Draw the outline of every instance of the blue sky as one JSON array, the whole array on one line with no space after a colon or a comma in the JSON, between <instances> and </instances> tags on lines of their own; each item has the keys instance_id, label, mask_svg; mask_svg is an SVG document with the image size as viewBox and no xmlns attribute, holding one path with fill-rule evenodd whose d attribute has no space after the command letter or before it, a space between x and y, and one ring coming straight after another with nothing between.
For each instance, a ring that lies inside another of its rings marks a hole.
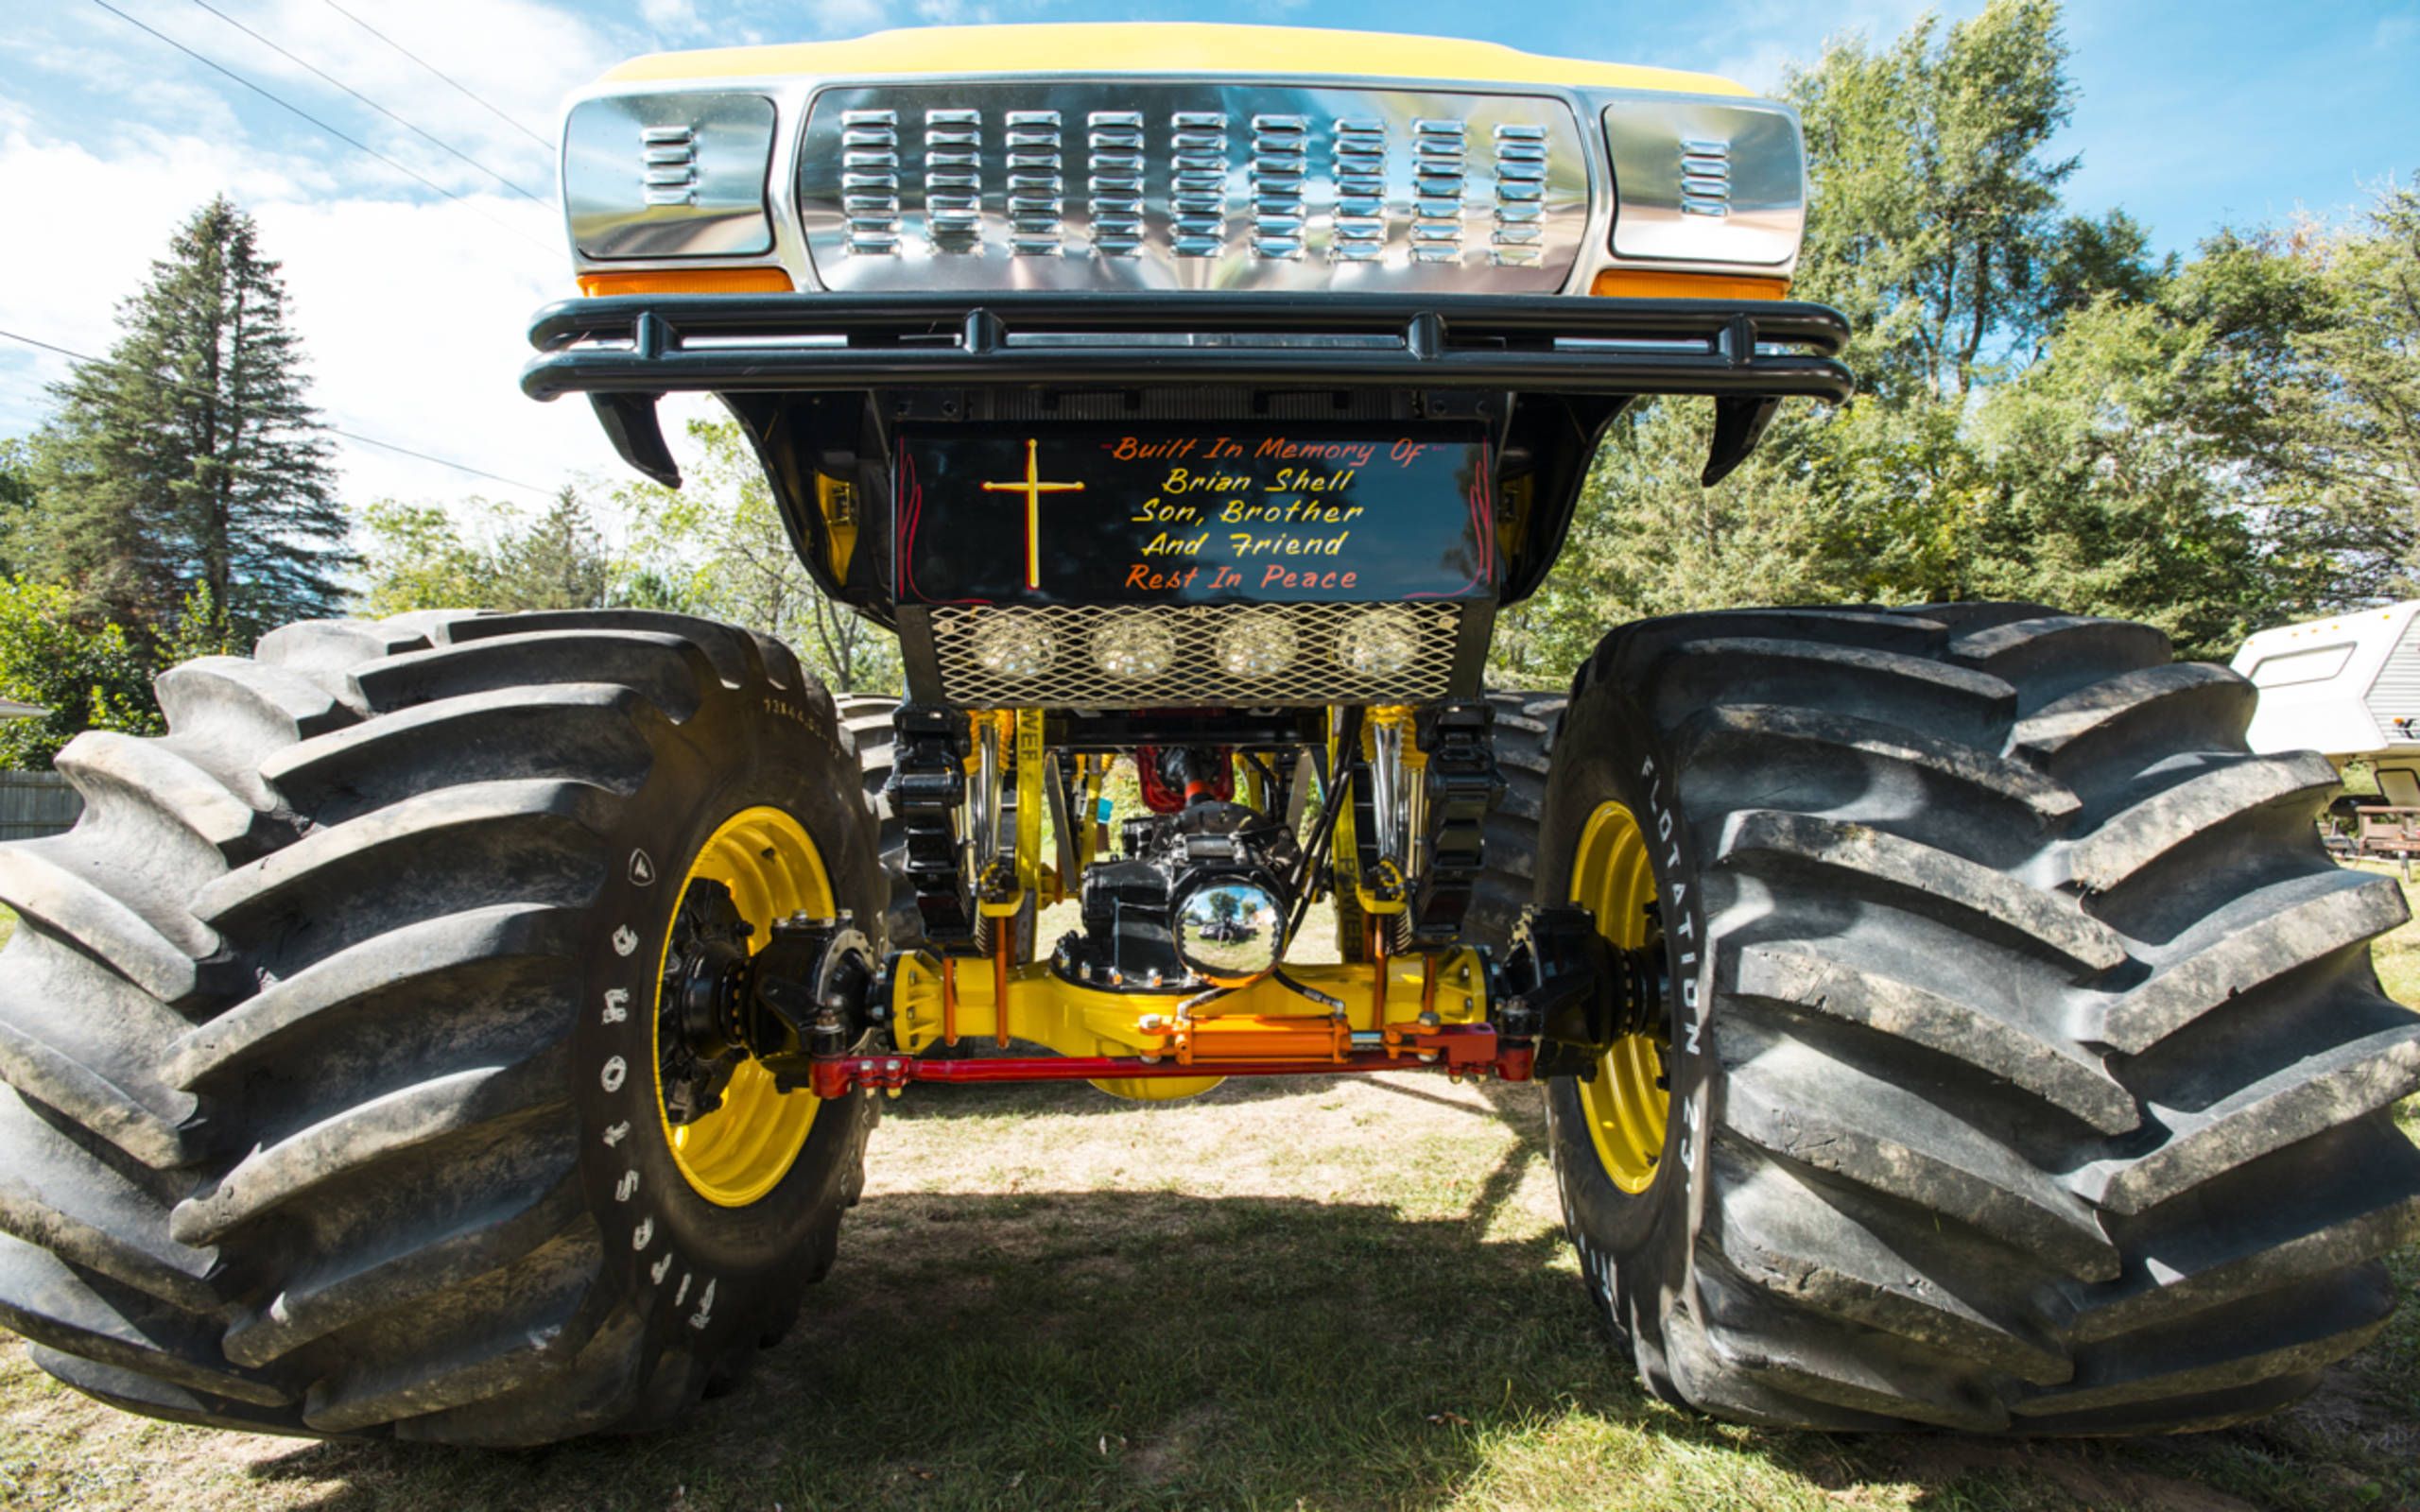
<instances>
[{"instance_id":1,"label":"blue sky","mask_svg":"<svg viewBox=\"0 0 2420 1512\"><path fill-rule=\"evenodd\" d=\"M301 122L89 0L0 2L0 327L91 352L107 349L114 302L134 288L174 223L215 191L227 191L259 215L269 251L282 259L322 404L337 425L544 487L582 470L618 476L583 407L527 404L513 387L528 312L568 287L553 214L522 198L308 73L194 0L109 0L130 17L248 77L460 198L452 199ZM623 56L659 48L854 35L886 26L980 21L1221 20L1471 36L1543 52L1710 70L1767 88L1842 31L1887 41L1927 8L1962 17L1979 1L1853 0L1826 7L1776 0L1607 0L1554 7L1420 0L1238 0L1141 6L1089 0L207 0L216 9L542 197L552 187L548 137L560 97ZM2420 0L2377 4L2071 0L2066 22L2081 98L2060 149L2083 158L2068 194L2076 210L2127 209L2165 249L2186 250L2217 226L2345 214L2383 180L2420 172ZM448 499L477 490L527 502L526 493L349 441L339 449L349 496ZM64 362L0 340L0 437L35 425ZM337 5L452 77L484 106L372 36Z\"/></svg>"}]
</instances>

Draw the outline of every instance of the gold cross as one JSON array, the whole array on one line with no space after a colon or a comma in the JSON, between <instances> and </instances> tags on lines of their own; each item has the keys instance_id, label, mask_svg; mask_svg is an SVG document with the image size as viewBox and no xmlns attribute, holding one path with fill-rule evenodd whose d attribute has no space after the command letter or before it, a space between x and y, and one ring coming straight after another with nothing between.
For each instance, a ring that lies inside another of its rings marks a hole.
<instances>
[{"instance_id":1,"label":"gold cross","mask_svg":"<svg viewBox=\"0 0 2420 1512\"><path fill-rule=\"evenodd\" d=\"M1027 443L1027 465L1024 478L1016 481L980 483L982 490L1024 493L1027 505L1026 556L1026 587L1029 590L1038 588L1039 525L1039 500L1043 492L1081 491L1086 486L1080 482L1044 482L1038 478L1037 440L1029 438Z\"/></svg>"}]
</instances>

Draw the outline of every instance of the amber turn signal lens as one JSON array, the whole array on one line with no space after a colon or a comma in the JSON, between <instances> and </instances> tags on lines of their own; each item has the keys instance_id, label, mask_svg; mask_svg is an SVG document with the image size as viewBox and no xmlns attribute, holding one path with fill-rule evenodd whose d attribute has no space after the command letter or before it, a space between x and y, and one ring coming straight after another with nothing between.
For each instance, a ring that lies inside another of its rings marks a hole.
<instances>
[{"instance_id":1,"label":"amber turn signal lens","mask_svg":"<svg viewBox=\"0 0 2420 1512\"><path fill-rule=\"evenodd\" d=\"M794 288L786 272L779 267L753 266L728 268L666 269L579 274L578 283L583 296L629 295L632 294L789 292Z\"/></svg>"},{"instance_id":2,"label":"amber turn signal lens","mask_svg":"<svg viewBox=\"0 0 2420 1512\"><path fill-rule=\"evenodd\" d=\"M1787 297L1790 284L1787 278L1669 272L1644 269L1608 268L1597 273L1590 291L1591 295L1648 299L1701 299L1775 300Z\"/></svg>"}]
</instances>

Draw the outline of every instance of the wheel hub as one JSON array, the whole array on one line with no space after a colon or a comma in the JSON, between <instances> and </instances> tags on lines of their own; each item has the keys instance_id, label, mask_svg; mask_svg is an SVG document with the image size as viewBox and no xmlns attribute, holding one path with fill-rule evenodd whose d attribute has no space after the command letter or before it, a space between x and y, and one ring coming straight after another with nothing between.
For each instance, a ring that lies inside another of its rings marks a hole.
<instances>
[{"instance_id":1,"label":"wheel hub","mask_svg":"<svg viewBox=\"0 0 2420 1512\"><path fill-rule=\"evenodd\" d=\"M728 888L711 878L696 878L684 891L666 953L660 1000L662 1016L671 1021L658 1036L661 1087L666 1119L674 1125L685 1125L721 1107L723 1090L747 1052L740 1030L740 991L752 927L740 914Z\"/></svg>"},{"instance_id":2,"label":"wheel hub","mask_svg":"<svg viewBox=\"0 0 2420 1512\"><path fill-rule=\"evenodd\" d=\"M1569 889L1571 902L1589 909L1609 959L1612 1004L1607 1012L1608 1042L1579 1086L1580 1101L1606 1177L1625 1193L1643 1193L1653 1182L1666 1143L1670 1109L1668 994L1665 991L1662 930L1656 908L1657 886L1645 837L1633 812L1617 801L1605 801L1590 815L1576 850Z\"/></svg>"},{"instance_id":3,"label":"wheel hub","mask_svg":"<svg viewBox=\"0 0 2420 1512\"><path fill-rule=\"evenodd\" d=\"M778 809L758 806L735 815L709 836L688 867L665 948L654 1016L658 1100L666 1137L683 1175L697 1193L721 1207L746 1207L774 1189L804 1148L819 1102L810 1092L791 1090L760 1057L759 960L775 957L783 922L802 914L821 919L834 913L832 889L816 847L794 818Z\"/></svg>"}]
</instances>

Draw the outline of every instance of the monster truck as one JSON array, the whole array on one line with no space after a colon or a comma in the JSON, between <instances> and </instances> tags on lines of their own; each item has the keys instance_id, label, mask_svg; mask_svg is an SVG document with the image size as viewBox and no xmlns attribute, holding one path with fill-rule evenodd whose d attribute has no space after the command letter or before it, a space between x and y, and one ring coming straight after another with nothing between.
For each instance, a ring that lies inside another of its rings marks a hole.
<instances>
[{"instance_id":1,"label":"monster truck","mask_svg":"<svg viewBox=\"0 0 2420 1512\"><path fill-rule=\"evenodd\" d=\"M0 848L0 898L20 916L0 988L0 1316L61 1382L142 1414L248 1429L516 1445L663 1422L740 1370L799 1314L856 1194L878 1091L1071 1077L1134 1099L1193 1094L1224 1078L1426 1071L1539 1083L1570 1241L1616 1348L1662 1398L1761 1425L2111 1433L2226 1424L2293 1400L2395 1305L2381 1260L2420 1212L2420 1154L2391 1121L2420 1077L2420 1020L2380 994L2366 942L2406 916L2393 883L2329 866L2308 822L2336 782L2324 759L2246 751L2251 686L2137 627L2019 603L1738 610L1615 627L1562 694L1486 689L1492 623L1548 574L1606 425L1650 395L1710 399L1709 484L1745 457L1782 402L1848 398L1841 318L1787 297L1806 203L1794 115L1718 78L1408 38L1229 26L976 27L644 58L611 73L565 115L562 184L580 297L539 314L526 391L584 397L632 468L675 485L658 398L717 394L752 441L799 555L824 593L897 634L905 698L840 700L765 635L665 612L436 613L297 625L162 677L166 736L83 735L59 760L88 805L71 833ZM1288 958L1315 906L1346 928L1341 962ZM1112 834L1098 799L1113 765L1132 763L1145 803ZM1043 943L1021 919L1066 899L1079 926Z\"/></svg>"}]
</instances>

